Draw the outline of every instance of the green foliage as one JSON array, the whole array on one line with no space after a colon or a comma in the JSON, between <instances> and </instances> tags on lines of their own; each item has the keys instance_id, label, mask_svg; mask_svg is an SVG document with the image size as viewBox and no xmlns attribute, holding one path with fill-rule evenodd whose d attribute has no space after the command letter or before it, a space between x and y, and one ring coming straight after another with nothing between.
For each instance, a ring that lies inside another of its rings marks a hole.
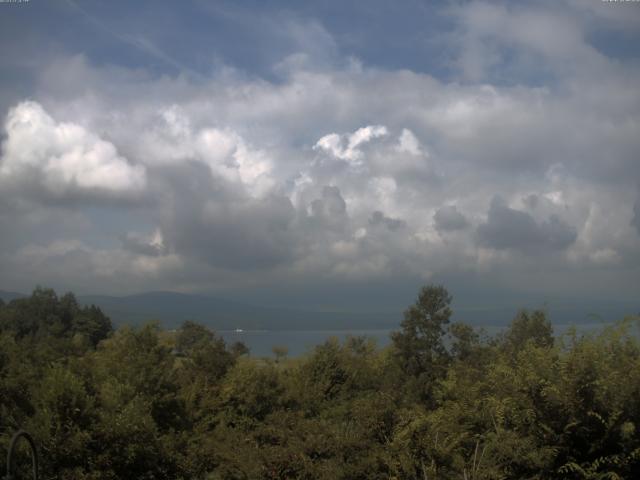
<instances>
[{"instance_id":1,"label":"green foliage","mask_svg":"<svg viewBox=\"0 0 640 480\"><path fill-rule=\"evenodd\" d=\"M391 337L395 350L395 355L400 367L405 374L412 377L408 382L409 390L414 392L422 401L431 402L435 382L442 378L445 374L449 360L449 356L444 343L445 327L448 323L452 313L450 306L452 298L445 288L441 286L429 285L422 288L415 304L409 307L404 313L404 318L401 324L402 331L392 333Z\"/></svg>"},{"instance_id":2,"label":"green foliage","mask_svg":"<svg viewBox=\"0 0 640 480\"><path fill-rule=\"evenodd\" d=\"M86 342L80 342L94 347L102 340L108 337L112 332L112 326L109 318L103 314L99 308L94 306L80 307L72 293L68 293L59 298L53 290L37 287L29 298L19 299L14 300L5 305L0 305L0 331L9 333L17 339L29 338L36 339L45 338L57 340L56 344L64 346L64 340L85 338Z\"/></svg>"},{"instance_id":3,"label":"green foliage","mask_svg":"<svg viewBox=\"0 0 640 480\"><path fill-rule=\"evenodd\" d=\"M176 337L175 344L175 348L179 354L187 355L199 347L209 344L215 339L215 334L204 326L192 321L185 321L181 327Z\"/></svg>"},{"instance_id":4,"label":"green foliage","mask_svg":"<svg viewBox=\"0 0 640 480\"><path fill-rule=\"evenodd\" d=\"M421 289L417 301L404 312L404 319L401 324L402 331L392 333L392 339L397 351L398 357L404 370L410 375L419 375L436 369L441 370L446 353L443 341L444 329L452 313L450 307L451 297L443 286L426 286ZM432 377L436 376L434 371Z\"/></svg>"},{"instance_id":5,"label":"green foliage","mask_svg":"<svg viewBox=\"0 0 640 480\"><path fill-rule=\"evenodd\" d=\"M477 354L480 346L480 336L471 326L463 323L457 322L458 323L451 324L448 330L449 335L451 338L451 354L453 358L463 361L467 361L475 354Z\"/></svg>"},{"instance_id":6,"label":"green foliage","mask_svg":"<svg viewBox=\"0 0 640 480\"><path fill-rule=\"evenodd\" d=\"M331 339L301 358L289 358L283 350L275 349L276 359L250 357L244 345L227 346L222 338L202 325L187 321L177 332L164 332L155 324L112 332L109 320L96 308L79 306L71 293L58 298L52 290L36 289L31 297L0 305L0 462L4 462L8 440L18 427L32 431L40 448L45 478L78 479L410 479L623 479L640 478L640 320L632 317L596 335L578 335L574 332L556 341L545 312L519 312L503 335L487 340L467 324L449 324L451 297L443 287L426 286L408 311L389 348L379 349L367 338Z\"/></svg>"},{"instance_id":7,"label":"green foliage","mask_svg":"<svg viewBox=\"0 0 640 480\"><path fill-rule=\"evenodd\" d=\"M538 310L530 313L525 310L521 310L517 315L512 322L504 337L504 346L513 353L520 351L526 343L531 342L537 346L542 347L549 347L554 345L553 329L544 311Z\"/></svg>"}]
</instances>

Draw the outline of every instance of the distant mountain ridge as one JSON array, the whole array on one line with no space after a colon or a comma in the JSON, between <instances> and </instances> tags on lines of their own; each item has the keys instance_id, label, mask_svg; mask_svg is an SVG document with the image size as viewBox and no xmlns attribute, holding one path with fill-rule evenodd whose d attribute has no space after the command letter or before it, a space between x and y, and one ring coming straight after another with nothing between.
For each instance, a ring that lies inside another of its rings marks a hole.
<instances>
[{"instance_id":1,"label":"distant mountain ridge","mask_svg":"<svg viewBox=\"0 0 640 480\"><path fill-rule=\"evenodd\" d=\"M0 290L0 299L1 299L5 302L9 302L12 300L26 297L27 295L21 293L8 291Z\"/></svg>"},{"instance_id":2,"label":"distant mountain ridge","mask_svg":"<svg viewBox=\"0 0 640 480\"><path fill-rule=\"evenodd\" d=\"M84 305L96 304L109 316L115 325L139 325L156 319L165 328L176 328L186 320L196 321L216 330L337 330L393 329L398 327L402 319L402 310L396 313L380 312L349 312L315 311L259 306L203 295L156 291L123 296L97 295L78 295L78 301ZM638 314L640 307L636 302L576 302L557 300L546 306L553 324L571 324L606 323L621 319L626 315ZM520 308L511 306L475 307L463 307L453 304L453 321L462 321L475 326L499 326L508 324ZM21 293L0 290L0 298L6 302L28 296ZM521 306L531 309L543 307L540 303L529 302Z\"/></svg>"},{"instance_id":3,"label":"distant mountain ridge","mask_svg":"<svg viewBox=\"0 0 640 480\"><path fill-rule=\"evenodd\" d=\"M139 325L156 319L164 328L176 328L186 320L196 321L218 330L233 330L237 329L250 330L282 330L345 329L390 328L398 324L401 315L392 315L385 313L322 312L258 306L202 295L160 291L121 296L101 295L78 295L77 299L81 305L95 305L101 308L111 319L115 325ZM5 302L29 296L18 292L0 291L0 296Z\"/></svg>"},{"instance_id":4,"label":"distant mountain ridge","mask_svg":"<svg viewBox=\"0 0 640 480\"><path fill-rule=\"evenodd\" d=\"M319 312L291 309L256 306L208 296L167 292L150 292L120 297L100 295L79 296L78 300L83 304L95 304L111 317L114 324L139 324L151 320L158 320L165 328L175 328L187 320L197 321L218 330L232 330L236 329L251 330L263 329L272 330L291 330L373 328L389 328L398 324L401 315L394 317L385 313Z\"/></svg>"}]
</instances>

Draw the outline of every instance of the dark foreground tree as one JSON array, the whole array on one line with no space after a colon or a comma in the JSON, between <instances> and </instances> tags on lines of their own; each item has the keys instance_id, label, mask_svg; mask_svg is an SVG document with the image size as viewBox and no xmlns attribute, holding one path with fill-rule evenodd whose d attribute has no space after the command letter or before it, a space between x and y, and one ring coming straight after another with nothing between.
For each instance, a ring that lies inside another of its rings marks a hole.
<instances>
[{"instance_id":1,"label":"dark foreground tree","mask_svg":"<svg viewBox=\"0 0 640 480\"><path fill-rule=\"evenodd\" d=\"M395 350L396 357L403 371L408 375L417 379L419 387L422 391L421 396L429 396L434 380L444 377L449 357L443 341L446 326L449 322L452 312L450 308L452 297L444 287L439 285L426 285L420 290L417 301L404 312L404 319L401 323L402 330L391 335Z\"/></svg>"},{"instance_id":2,"label":"dark foreground tree","mask_svg":"<svg viewBox=\"0 0 640 480\"><path fill-rule=\"evenodd\" d=\"M522 310L516 315L504 336L504 345L506 349L514 354L522 350L527 343L531 342L537 347L551 347L554 343L553 328L544 311L537 310L530 313L526 310Z\"/></svg>"}]
</instances>

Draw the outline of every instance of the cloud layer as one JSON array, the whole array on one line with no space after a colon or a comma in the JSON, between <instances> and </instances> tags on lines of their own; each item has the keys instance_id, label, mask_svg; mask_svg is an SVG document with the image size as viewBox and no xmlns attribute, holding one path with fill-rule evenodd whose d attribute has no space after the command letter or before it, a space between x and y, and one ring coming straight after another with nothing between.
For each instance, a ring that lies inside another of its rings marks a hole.
<instances>
[{"instance_id":1,"label":"cloud layer","mask_svg":"<svg viewBox=\"0 0 640 480\"><path fill-rule=\"evenodd\" d=\"M18 97L6 113L0 167L0 228L13 231L0 241L1 287L27 289L34 280L47 284L64 277L64 287L92 291L126 291L162 288L211 291L259 288L275 291L295 286L382 284L392 293L396 285L442 279L525 290L561 289L575 296L598 290L601 278L614 278L601 294L633 295L629 281L640 272L640 235L638 197L640 134L639 66L610 57L589 40L594 12L576 5L511 8L489 2L445 10L451 24L452 80L406 69L381 69L339 57L339 43L318 22L309 34L325 37L323 56L303 49L276 62L277 80L252 76L224 65L208 76L160 75L121 66L99 65L82 55L57 56L41 70L30 100ZM606 24L612 31L625 31L627 19L606 14ZM304 45L305 28L294 30L297 44Z\"/></svg>"}]
</instances>

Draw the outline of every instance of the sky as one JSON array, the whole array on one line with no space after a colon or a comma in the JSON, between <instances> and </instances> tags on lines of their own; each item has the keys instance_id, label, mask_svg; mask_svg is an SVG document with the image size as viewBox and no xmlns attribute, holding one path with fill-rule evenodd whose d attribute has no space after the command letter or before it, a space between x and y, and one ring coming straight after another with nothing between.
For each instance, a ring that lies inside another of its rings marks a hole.
<instances>
[{"instance_id":1,"label":"sky","mask_svg":"<svg viewBox=\"0 0 640 480\"><path fill-rule=\"evenodd\" d=\"M637 301L640 281L640 3L581 0L521 2L333 1L32 1L0 4L0 289L28 292L37 284L80 293L126 294L158 290L203 293L260 304L339 310L394 309L413 300L421 284L443 283L462 304L477 305L551 299Z\"/></svg>"}]
</instances>

